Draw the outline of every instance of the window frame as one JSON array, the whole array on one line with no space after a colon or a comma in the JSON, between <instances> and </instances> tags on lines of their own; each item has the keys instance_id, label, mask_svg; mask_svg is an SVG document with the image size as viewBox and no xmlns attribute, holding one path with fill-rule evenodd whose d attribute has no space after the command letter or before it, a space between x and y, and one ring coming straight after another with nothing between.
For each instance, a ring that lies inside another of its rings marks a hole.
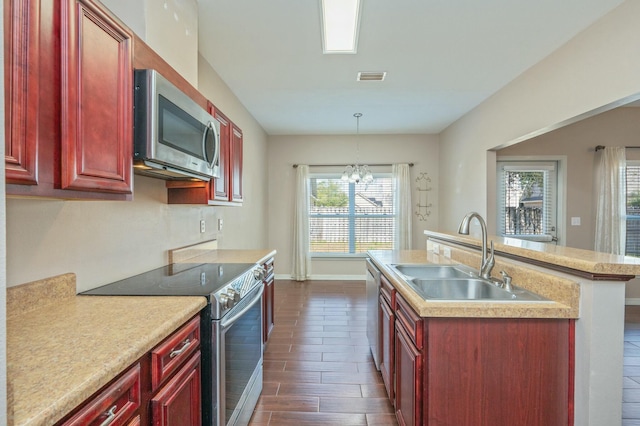
<instances>
[{"instance_id":1,"label":"window frame","mask_svg":"<svg viewBox=\"0 0 640 426\"><path fill-rule=\"evenodd\" d=\"M563 245L566 237L564 222L566 207L566 200L564 188L566 180L566 156L505 156L496 158L496 187L496 217L496 233L503 238L510 238L541 242L554 243L558 245ZM555 224L550 224L556 228L551 230L551 234L528 235L524 234L504 234L504 220L505 209L503 203L504 179L503 172L505 167L514 170L528 171L553 169L555 176L554 194L555 204L552 208L555 212Z\"/></svg>"},{"instance_id":2,"label":"window frame","mask_svg":"<svg viewBox=\"0 0 640 426\"><path fill-rule=\"evenodd\" d=\"M375 172L375 179L384 178L388 178L392 180L392 184L393 204L394 206L392 215L356 215L355 213L347 215L336 215L335 217L349 218L350 225L349 230L350 239L349 246L356 243L351 241L351 236L355 236L355 229L352 227L358 217L377 218L387 218L391 217L393 219L392 234L392 247L395 246L395 238L393 238L393 232L395 232L397 217L397 213L395 209L395 199L396 195L395 186L395 182L393 182L393 174L390 172ZM361 253L341 252L315 252L311 251L312 238L311 237L311 225L309 225L309 254L311 258L328 259L342 259L346 260L356 258L364 258L368 257L366 251ZM308 176L308 183L310 187L312 179L328 179L341 180L342 175L342 171L338 172L310 172ZM349 187L349 200L350 212L354 210L355 202L355 183L348 183ZM309 222L313 216L311 212L311 190L310 192L308 218Z\"/></svg>"},{"instance_id":3,"label":"window frame","mask_svg":"<svg viewBox=\"0 0 640 426\"><path fill-rule=\"evenodd\" d=\"M627 246L629 239L629 215L627 210L628 194L628 172L629 168L639 169L638 170L640 173L640 160L626 160L625 171L625 181L627 186L625 189L625 220L626 224L625 247L625 256L636 257L640 257L640 251L636 254L627 254Z\"/></svg>"}]
</instances>

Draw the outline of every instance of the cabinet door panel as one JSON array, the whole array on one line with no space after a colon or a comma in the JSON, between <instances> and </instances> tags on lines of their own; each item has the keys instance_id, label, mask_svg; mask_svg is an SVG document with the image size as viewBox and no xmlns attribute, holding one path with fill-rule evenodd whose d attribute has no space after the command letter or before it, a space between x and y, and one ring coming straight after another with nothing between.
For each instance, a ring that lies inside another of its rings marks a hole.
<instances>
[{"instance_id":1,"label":"cabinet door panel","mask_svg":"<svg viewBox=\"0 0 640 426\"><path fill-rule=\"evenodd\" d=\"M225 201L229 201L230 183L229 154L231 139L231 124L229 120L226 116L213 106L210 107L210 113L220 122L220 177L211 180L213 200Z\"/></svg>"},{"instance_id":2,"label":"cabinet door panel","mask_svg":"<svg viewBox=\"0 0 640 426\"><path fill-rule=\"evenodd\" d=\"M39 106L39 32L40 2L27 0L4 0L4 38L5 60L4 66L5 102L5 156L6 182L10 184L37 184L37 125Z\"/></svg>"},{"instance_id":3,"label":"cabinet door panel","mask_svg":"<svg viewBox=\"0 0 640 426\"><path fill-rule=\"evenodd\" d=\"M380 369L383 381L389 397L393 405L395 396L394 371L394 361L395 331L394 327L395 321L395 316L393 311L389 306L381 294L379 300L380 311L379 322L381 331L381 353L382 357L380 365Z\"/></svg>"},{"instance_id":4,"label":"cabinet door panel","mask_svg":"<svg viewBox=\"0 0 640 426\"><path fill-rule=\"evenodd\" d=\"M62 125L61 144L62 177L61 186L65 189L88 190L123 193L132 193L132 59L131 36L128 31L100 10L89 0L62 0L62 39L61 43L62 83L61 121Z\"/></svg>"},{"instance_id":5,"label":"cabinet door panel","mask_svg":"<svg viewBox=\"0 0 640 426\"><path fill-rule=\"evenodd\" d=\"M170 381L161 389L151 401L151 410L152 424L155 426L201 426L201 420L200 352L198 351Z\"/></svg>"},{"instance_id":6,"label":"cabinet door panel","mask_svg":"<svg viewBox=\"0 0 640 426\"><path fill-rule=\"evenodd\" d=\"M421 407L423 388L423 357L420 352L411 341L409 335L402 327L398 321L396 324L396 354L395 363L396 385L396 396L395 400L396 414L399 424L410 426L418 426L422 425L422 407Z\"/></svg>"},{"instance_id":7,"label":"cabinet door panel","mask_svg":"<svg viewBox=\"0 0 640 426\"><path fill-rule=\"evenodd\" d=\"M243 168L243 132L234 124L232 124L230 161L231 165L231 185L232 197L231 201L238 202L243 201L243 186L242 182Z\"/></svg>"}]
</instances>

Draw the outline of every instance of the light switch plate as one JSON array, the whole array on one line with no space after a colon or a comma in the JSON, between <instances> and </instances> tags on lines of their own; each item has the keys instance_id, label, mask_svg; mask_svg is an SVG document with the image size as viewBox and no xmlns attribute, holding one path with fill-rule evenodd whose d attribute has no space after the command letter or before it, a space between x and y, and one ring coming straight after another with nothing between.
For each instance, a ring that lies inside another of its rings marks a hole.
<instances>
[{"instance_id":1,"label":"light switch plate","mask_svg":"<svg viewBox=\"0 0 640 426\"><path fill-rule=\"evenodd\" d=\"M574 226L580 226L581 224L581 218L579 217L571 217L571 225Z\"/></svg>"}]
</instances>

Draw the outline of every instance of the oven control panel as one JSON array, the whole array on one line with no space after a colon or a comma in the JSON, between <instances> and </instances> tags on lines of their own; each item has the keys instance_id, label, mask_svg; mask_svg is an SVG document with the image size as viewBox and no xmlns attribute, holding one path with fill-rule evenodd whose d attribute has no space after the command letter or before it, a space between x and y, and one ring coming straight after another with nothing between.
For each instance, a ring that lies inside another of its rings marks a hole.
<instances>
[{"instance_id":1,"label":"oven control panel","mask_svg":"<svg viewBox=\"0 0 640 426\"><path fill-rule=\"evenodd\" d=\"M214 295L217 305L212 307L216 316L220 318L241 301L243 297L258 285L262 285L262 281L264 274L263 270L257 263L256 266L237 278L233 280L218 291Z\"/></svg>"}]
</instances>

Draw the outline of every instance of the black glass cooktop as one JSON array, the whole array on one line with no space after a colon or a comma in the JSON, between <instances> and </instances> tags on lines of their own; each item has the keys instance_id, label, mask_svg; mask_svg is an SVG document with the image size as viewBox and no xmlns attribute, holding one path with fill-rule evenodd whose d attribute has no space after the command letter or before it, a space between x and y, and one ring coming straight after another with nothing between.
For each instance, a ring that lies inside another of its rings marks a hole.
<instances>
[{"instance_id":1,"label":"black glass cooktop","mask_svg":"<svg viewBox=\"0 0 640 426\"><path fill-rule=\"evenodd\" d=\"M118 295L127 296L142 295L155 296L159 295L172 296L210 296L235 279L256 266L256 264L246 263L209 263L205 264L172 264L90 290L80 293L86 295Z\"/></svg>"}]
</instances>

